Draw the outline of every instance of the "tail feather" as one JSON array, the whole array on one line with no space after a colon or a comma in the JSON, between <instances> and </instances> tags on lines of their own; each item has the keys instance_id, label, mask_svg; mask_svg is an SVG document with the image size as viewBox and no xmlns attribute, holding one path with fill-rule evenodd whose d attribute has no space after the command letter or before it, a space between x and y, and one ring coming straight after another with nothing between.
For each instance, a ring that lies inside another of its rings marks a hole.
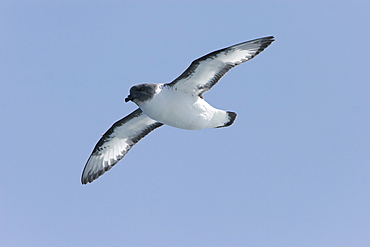
<instances>
[{"instance_id":1,"label":"tail feather","mask_svg":"<svg viewBox=\"0 0 370 247\"><path fill-rule=\"evenodd\" d=\"M234 112L230 112L229 111L225 112L227 113L227 121L222 125L215 127L218 128L227 127L233 124L237 116L238 115Z\"/></svg>"}]
</instances>

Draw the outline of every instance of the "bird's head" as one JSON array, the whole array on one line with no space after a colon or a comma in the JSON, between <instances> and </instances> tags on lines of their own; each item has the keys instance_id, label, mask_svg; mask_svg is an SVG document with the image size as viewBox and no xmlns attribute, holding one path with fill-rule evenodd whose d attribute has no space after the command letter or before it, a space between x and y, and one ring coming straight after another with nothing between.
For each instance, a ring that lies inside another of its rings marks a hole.
<instances>
[{"instance_id":1,"label":"bird's head","mask_svg":"<svg viewBox=\"0 0 370 247\"><path fill-rule=\"evenodd\" d=\"M155 94L156 90L156 84L151 84L147 83L149 84L139 84L132 87L131 86L130 93L125 99L125 102L133 101L134 103L139 104L142 102L144 102L151 99Z\"/></svg>"}]
</instances>

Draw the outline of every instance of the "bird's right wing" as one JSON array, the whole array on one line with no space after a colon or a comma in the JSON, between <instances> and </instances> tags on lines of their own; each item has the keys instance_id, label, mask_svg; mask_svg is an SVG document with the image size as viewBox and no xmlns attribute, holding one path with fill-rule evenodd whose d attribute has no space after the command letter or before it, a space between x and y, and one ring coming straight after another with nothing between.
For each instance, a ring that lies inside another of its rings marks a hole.
<instances>
[{"instance_id":1,"label":"bird's right wing","mask_svg":"<svg viewBox=\"0 0 370 247\"><path fill-rule=\"evenodd\" d=\"M118 161L122 159L131 148L134 145L153 130L163 125L163 124L156 121L150 118L142 112L140 108L113 124L101 138L93 150L84 168L81 179L82 184L86 184L96 179L114 166Z\"/></svg>"}]
</instances>

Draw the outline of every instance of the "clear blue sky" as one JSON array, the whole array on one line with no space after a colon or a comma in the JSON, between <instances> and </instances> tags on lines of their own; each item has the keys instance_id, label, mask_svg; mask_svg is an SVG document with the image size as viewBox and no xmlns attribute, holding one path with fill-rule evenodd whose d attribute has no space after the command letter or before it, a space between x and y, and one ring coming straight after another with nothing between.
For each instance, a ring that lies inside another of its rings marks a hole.
<instances>
[{"instance_id":1,"label":"clear blue sky","mask_svg":"<svg viewBox=\"0 0 370 247\"><path fill-rule=\"evenodd\" d=\"M0 2L1 145L0 202L0 246L20 246L34 247L47 246L109 246L212 247L235 246L272 247L369 246L370 240L370 32L369 1L185 1L181 2L133 1L38 1L4 1ZM207 53L233 44L273 34L277 40L256 58L231 70L205 97L215 107L239 113L236 122L230 128L187 131L165 126L156 130L134 147L122 161L96 181L86 186L80 185L80 176L86 161L98 139L113 123L137 107L124 101L130 87L140 82L169 82L184 71L191 61Z\"/></svg>"}]
</instances>

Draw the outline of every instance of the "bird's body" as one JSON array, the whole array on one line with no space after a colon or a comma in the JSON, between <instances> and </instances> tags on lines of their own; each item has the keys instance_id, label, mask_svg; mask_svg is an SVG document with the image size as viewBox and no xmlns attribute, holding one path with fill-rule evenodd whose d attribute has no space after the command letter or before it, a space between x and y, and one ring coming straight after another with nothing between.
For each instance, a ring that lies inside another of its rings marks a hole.
<instances>
[{"instance_id":1,"label":"bird's body","mask_svg":"<svg viewBox=\"0 0 370 247\"><path fill-rule=\"evenodd\" d=\"M192 130L196 130L208 128L217 128L230 126L234 122L237 113L216 109L204 100L203 94L209 90L233 67L251 59L257 55L273 42L274 38L271 36L245 42L212 52L193 61L191 64L180 76L170 83L151 83L139 84L131 87L130 92L125 101L132 101L140 107L127 116L115 123L103 136L96 145L85 166L81 180L83 184L91 182L110 169L120 160L124 157L131 147L153 130L163 125L167 125L183 129Z\"/></svg>"},{"instance_id":2,"label":"bird's body","mask_svg":"<svg viewBox=\"0 0 370 247\"><path fill-rule=\"evenodd\" d=\"M152 98L146 101L137 103L141 110L149 117L161 123L177 128L191 130L198 130L208 128L222 127L226 123L230 121L228 112L214 108L207 102L203 98L198 96L192 96L181 90L174 90L174 88L161 83L162 84L155 84L156 88L155 93Z\"/></svg>"}]
</instances>

